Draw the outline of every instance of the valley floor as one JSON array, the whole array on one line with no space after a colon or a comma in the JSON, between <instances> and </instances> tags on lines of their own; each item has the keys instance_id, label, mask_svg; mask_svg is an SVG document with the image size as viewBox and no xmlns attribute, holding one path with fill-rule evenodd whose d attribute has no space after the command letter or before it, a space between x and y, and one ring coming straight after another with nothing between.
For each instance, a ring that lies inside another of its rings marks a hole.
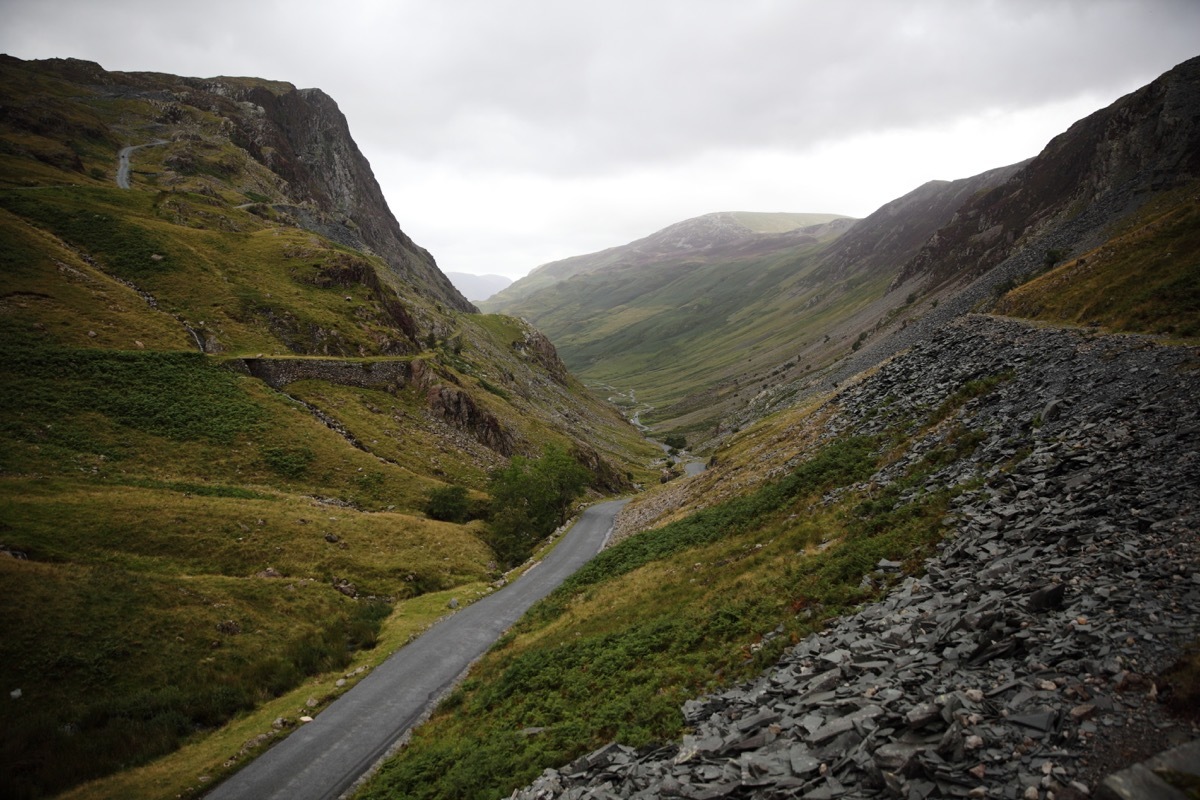
<instances>
[{"instance_id":1,"label":"valley floor","mask_svg":"<svg viewBox=\"0 0 1200 800\"><path fill-rule=\"evenodd\" d=\"M919 460L943 465L896 502L949 486L959 487L943 543L919 576L902 577L894 561L864 566L863 582L894 586L885 598L801 641L759 680L686 703L683 714L691 732L674 745L640 751L613 744L543 776L513 797L910 797L1081 798L1095 792L1102 777L1162 748L1200 737L1194 704L1189 719L1167 713L1189 687L1164 672L1200 636L1200 354L1196 348L1163 346L1148 338L1039 327L1008 319L968 315L828 400L825 438L872 435L932 410L942 423L914 433L907 449L865 482L869 493L880 496Z\"/></svg>"}]
</instances>

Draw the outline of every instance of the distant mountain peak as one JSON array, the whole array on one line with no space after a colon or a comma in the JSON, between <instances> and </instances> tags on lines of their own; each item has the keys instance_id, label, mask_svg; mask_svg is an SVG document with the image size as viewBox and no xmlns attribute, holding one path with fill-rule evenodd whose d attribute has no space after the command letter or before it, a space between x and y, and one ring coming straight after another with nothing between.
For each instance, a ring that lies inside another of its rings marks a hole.
<instances>
[{"instance_id":1,"label":"distant mountain peak","mask_svg":"<svg viewBox=\"0 0 1200 800\"><path fill-rule=\"evenodd\" d=\"M807 239L814 242L842 232L854 219L842 215L823 213L758 212L723 212L710 213L680 221L632 242L592 253L543 264L502 292L489 304L490 308L512 308L515 303L539 290L579 275L619 268L636 268L672 259L705 259L732 249L753 249L759 247L779 247L782 237L791 237L794 243Z\"/></svg>"}]
</instances>

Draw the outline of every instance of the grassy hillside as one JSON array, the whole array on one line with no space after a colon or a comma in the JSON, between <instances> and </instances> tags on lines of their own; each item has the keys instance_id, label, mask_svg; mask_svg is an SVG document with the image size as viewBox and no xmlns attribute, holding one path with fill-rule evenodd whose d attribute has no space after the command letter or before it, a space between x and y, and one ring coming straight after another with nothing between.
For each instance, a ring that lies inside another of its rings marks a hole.
<instances>
[{"instance_id":1,"label":"grassy hillside","mask_svg":"<svg viewBox=\"0 0 1200 800\"><path fill-rule=\"evenodd\" d=\"M614 269L559 283L536 294L514 311L526 315L552 338L565 362L584 380L621 394L634 391L643 422L658 424L701 440L712 435L728 412L752 398L763 384L784 375L799 377L851 351L860 332L884 319L890 309L904 306L903 297L886 297L890 274L860 275L829 283L810 280L828 244L809 242L766 253L735 254L705 262L697 259L662 260L649 268ZM902 307L885 320L895 325L904 322Z\"/></svg>"},{"instance_id":2,"label":"grassy hillside","mask_svg":"<svg viewBox=\"0 0 1200 800\"><path fill-rule=\"evenodd\" d=\"M1124 222L1104 245L1061 263L1040 277L1008 292L996 305L1000 313L1059 323L1096 326L1116 331L1148 333L1188 338L1200 337L1200 206L1196 183L1156 199L1133 218Z\"/></svg>"},{"instance_id":3,"label":"grassy hillside","mask_svg":"<svg viewBox=\"0 0 1200 800\"><path fill-rule=\"evenodd\" d=\"M810 213L770 212L730 212L731 216L737 221L756 233L780 233L794 230L805 227L824 224L837 219L844 219L843 215Z\"/></svg>"},{"instance_id":4,"label":"grassy hillside","mask_svg":"<svg viewBox=\"0 0 1200 800\"><path fill-rule=\"evenodd\" d=\"M619 414L566 373L547 341L519 319L462 313L373 253L354 247L354 226L294 201L300 191L240 125L239 106L217 98L223 117L195 98L189 79L111 74L81 62L27 63L4 59L4 144L0 152L0 544L6 634L0 642L0 678L13 696L0 711L0 795L17 798L49 796L73 787L79 797L188 796L289 731L443 612L451 596L472 599L500 575L485 536L488 474L515 454L538 455L546 444L559 445L590 468L593 496L651 478L647 464L658 454ZM434 521L425 512L431 493L451 485L466 488L472 519L460 524ZM132 190L119 189L113 179L122 145L166 140L133 152ZM236 90L290 93L290 85L230 78Z\"/></svg>"},{"instance_id":5,"label":"grassy hillside","mask_svg":"<svg viewBox=\"0 0 1200 800\"><path fill-rule=\"evenodd\" d=\"M628 406L657 430L686 435L693 444L703 444L730 432L738 415L765 387L815 376L872 339L902 328L928 311L937 299L915 285L894 285L901 268L965 202L1010 178L1021 166L1016 164L958 181L931 181L858 221L826 215L721 213L684 221L634 243L544 267L546 273L575 269L573 277L524 279L488 305L528 318L553 339L564 359L578 375L614 394L637 399Z\"/></svg>"}]
</instances>

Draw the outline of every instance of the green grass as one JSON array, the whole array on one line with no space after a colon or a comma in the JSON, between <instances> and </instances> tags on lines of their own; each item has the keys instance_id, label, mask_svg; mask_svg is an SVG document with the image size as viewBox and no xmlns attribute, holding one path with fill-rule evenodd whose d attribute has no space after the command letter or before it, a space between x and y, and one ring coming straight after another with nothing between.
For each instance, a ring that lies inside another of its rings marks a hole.
<instances>
[{"instance_id":1,"label":"green grass","mask_svg":"<svg viewBox=\"0 0 1200 800\"><path fill-rule=\"evenodd\" d=\"M204 439L227 445L237 436L260 428L266 414L239 389L237 376L195 353L121 352L66 349L32 349L7 347L0 349L6 379L0 393L0 408L6 409L4 427L21 438L39 438L43 434L18 419L61 419L65 423L82 407L134 430L180 440ZM69 436L80 442L83 432L59 433L51 424L49 437ZM58 380L48 382L45 376L58 376Z\"/></svg>"},{"instance_id":2,"label":"green grass","mask_svg":"<svg viewBox=\"0 0 1200 800\"><path fill-rule=\"evenodd\" d=\"M0 565L7 594L5 613L11 627L0 646L6 683L22 689L21 703L7 702L0 714L0 750L4 758L0 781L5 797L38 797L170 751L199 729L211 727L295 685L310 674L345 664L354 649L373 644L384 604L355 604L319 586L295 594L267 581L191 580L96 567L9 562ZM237 623L223 629L227 618Z\"/></svg>"},{"instance_id":3,"label":"green grass","mask_svg":"<svg viewBox=\"0 0 1200 800\"><path fill-rule=\"evenodd\" d=\"M177 259L169 257L170 252L165 241L153 231L132 221L128 212L139 206L140 195L131 196L134 202L125 201L117 214L96 204L96 193L74 191L71 198L80 198L84 202L54 202L55 198L62 198L64 193L11 192L0 192L0 207L52 232L57 236L101 258L117 276L136 281L180 266ZM103 192L106 205L115 205L117 200L115 190Z\"/></svg>"},{"instance_id":4,"label":"green grass","mask_svg":"<svg viewBox=\"0 0 1200 800\"><path fill-rule=\"evenodd\" d=\"M490 553L471 529L407 516L321 508L307 498L285 495L271 497L230 490L194 493L184 487L148 488L97 485L86 479L9 479L0 486L0 519L5 520L4 543L29 555L27 561L4 559L5 615L12 628L0 644L0 672L6 685L23 689L23 704L7 703L2 720L4 764L0 782L16 796L34 796L169 752L198 729L208 729L294 687L309 676L344 666L356 649L372 646L379 622L393 601L350 600L332 588L335 577L352 581L362 597L403 598L486 579ZM284 578L255 577L270 566ZM72 769L63 769L56 759L70 754Z\"/></svg>"},{"instance_id":5,"label":"green grass","mask_svg":"<svg viewBox=\"0 0 1200 800\"><path fill-rule=\"evenodd\" d=\"M1111 330L1164 335L1181 338L1200 338L1200 202L1195 201L1195 185L1159 198L1105 244L1007 293L995 306L999 313L1059 323L1100 326Z\"/></svg>"}]
</instances>

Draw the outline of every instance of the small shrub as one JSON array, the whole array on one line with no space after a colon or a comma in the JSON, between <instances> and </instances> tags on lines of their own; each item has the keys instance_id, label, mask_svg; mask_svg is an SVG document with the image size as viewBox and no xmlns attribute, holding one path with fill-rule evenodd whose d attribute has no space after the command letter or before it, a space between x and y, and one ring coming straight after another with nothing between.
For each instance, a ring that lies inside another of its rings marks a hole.
<instances>
[{"instance_id":1,"label":"small shrub","mask_svg":"<svg viewBox=\"0 0 1200 800\"><path fill-rule=\"evenodd\" d=\"M424 510L428 517L436 520L457 523L466 522L470 516L470 505L466 489L460 486L447 486L433 488L429 493Z\"/></svg>"},{"instance_id":2,"label":"small shrub","mask_svg":"<svg viewBox=\"0 0 1200 800\"><path fill-rule=\"evenodd\" d=\"M687 448L687 440L683 435L673 434L663 438L663 444L674 450L683 450Z\"/></svg>"},{"instance_id":3,"label":"small shrub","mask_svg":"<svg viewBox=\"0 0 1200 800\"><path fill-rule=\"evenodd\" d=\"M1051 248L1045 252L1043 260L1043 266L1048 269L1052 268L1062 261L1067 255L1067 251L1057 248Z\"/></svg>"}]
</instances>

